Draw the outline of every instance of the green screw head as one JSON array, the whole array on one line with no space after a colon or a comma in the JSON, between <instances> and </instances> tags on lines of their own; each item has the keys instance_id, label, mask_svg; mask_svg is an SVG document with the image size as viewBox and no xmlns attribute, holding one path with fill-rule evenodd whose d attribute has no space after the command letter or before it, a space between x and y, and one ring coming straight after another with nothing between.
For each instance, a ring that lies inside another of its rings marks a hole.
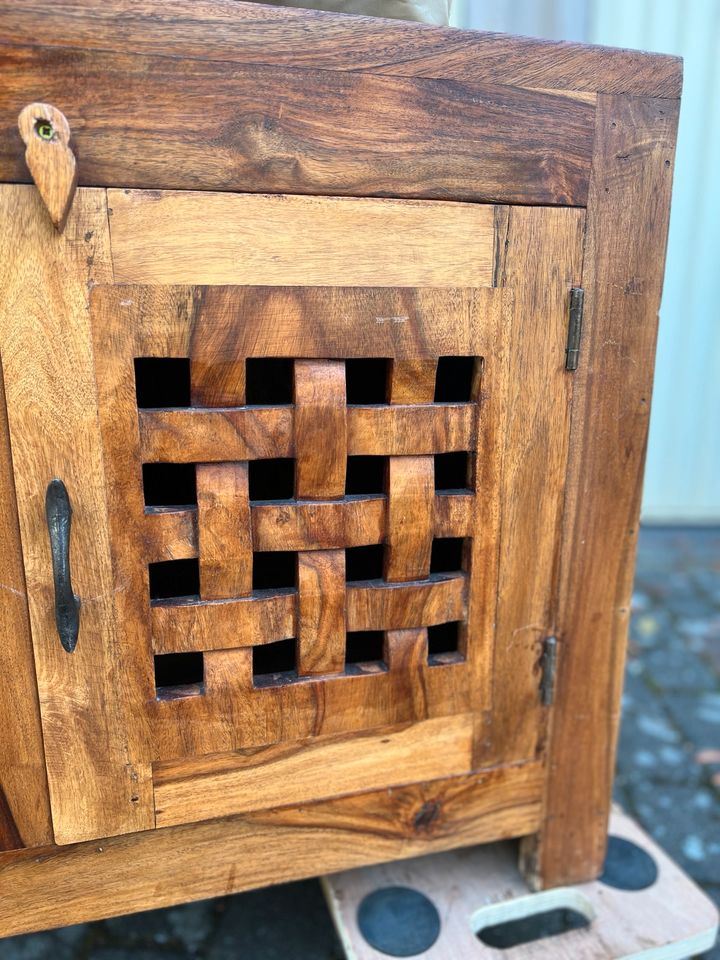
<instances>
[{"instance_id":1,"label":"green screw head","mask_svg":"<svg viewBox=\"0 0 720 960\"><path fill-rule=\"evenodd\" d=\"M40 139L47 141L53 140L55 136L55 131L51 122L43 118L36 120L35 130Z\"/></svg>"}]
</instances>

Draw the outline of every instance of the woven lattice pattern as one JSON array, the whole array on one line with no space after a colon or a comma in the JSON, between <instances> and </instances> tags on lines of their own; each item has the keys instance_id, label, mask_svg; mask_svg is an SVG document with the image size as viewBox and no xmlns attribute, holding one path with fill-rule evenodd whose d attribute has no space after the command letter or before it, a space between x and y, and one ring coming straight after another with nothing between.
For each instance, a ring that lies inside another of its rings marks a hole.
<instances>
[{"instance_id":1,"label":"woven lattice pattern","mask_svg":"<svg viewBox=\"0 0 720 960\"><path fill-rule=\"evenodd\" d=\"M415 662L436 665L462 661L465 653L469 550L474 501L474 444L481 363L468 357L413 361L277 359L263 363L240 360L218 378L216 371L182 359L135 361L146 511L155 524L149 567L153 643L161 692L202 674L201 653L212 671L212 650L252 650L252 656L238 657L236 682L249 688L293 680L406 669ZM192 526L185 555L169 562L159 559L172 552L179 522Z\"/></svg>"}]
</instances>

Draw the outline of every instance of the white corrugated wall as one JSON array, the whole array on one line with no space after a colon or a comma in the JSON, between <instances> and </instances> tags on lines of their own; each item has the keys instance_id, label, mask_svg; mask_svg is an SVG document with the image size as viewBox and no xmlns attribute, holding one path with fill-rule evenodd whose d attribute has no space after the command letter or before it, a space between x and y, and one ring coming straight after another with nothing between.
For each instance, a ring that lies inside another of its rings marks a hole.
<instances>
[{"instance_id":1,"label":"white corrugated wall","mask_svg":"<svg viewBox=\"0 0 720 960\"><path fill-rule=\"evenodd\" d=\"M493 0L492 4L471 0L454 0L453 24L480 29L628 47L677 54L685 57L685 75L665 286L663 300L642 518L649 522L720 523L720 296L716 291L720 277L720 0L666 0L661 4L647 0L525 0Z\"/></svg>"}]
</instances>

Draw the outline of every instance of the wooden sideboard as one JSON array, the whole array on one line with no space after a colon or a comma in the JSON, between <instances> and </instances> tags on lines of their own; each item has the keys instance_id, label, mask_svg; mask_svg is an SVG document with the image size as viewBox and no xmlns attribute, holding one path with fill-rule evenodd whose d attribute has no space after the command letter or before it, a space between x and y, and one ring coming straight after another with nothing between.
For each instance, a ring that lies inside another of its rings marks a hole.
<instances>
[{"instance_id":1,"label":"wooden sideboard","mask_svg":"<svg viewBox=\"0 0 720 960\"><path fill-rule=\"evenodd\" d=\"M521 863L535 887L577 882L598 875L604 856L670 199L682 67L670 57L221 0L24 2L0 10L3 90L0 96L0 433L0 553L3 696L0 700L0 934L4 935L201 898L364 864L505 838L521 838ZM54 105L68 120L79 182L63 230L56 229L28 170L17 115L35 101Z\"/></svg>"}]
</instances>

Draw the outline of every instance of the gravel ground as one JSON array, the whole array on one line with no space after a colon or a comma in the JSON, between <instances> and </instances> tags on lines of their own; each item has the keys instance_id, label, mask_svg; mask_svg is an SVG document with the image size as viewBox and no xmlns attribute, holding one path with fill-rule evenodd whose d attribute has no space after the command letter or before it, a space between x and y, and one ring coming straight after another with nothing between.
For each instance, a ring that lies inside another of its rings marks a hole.
<instances>
[{"instance_id":1,"label":"gravel ground","mask_svg":"<svg viewBox=\"0 0 720 960\"><path fill-rule=\"evenodd\" d=\"M720 905L720 530L645 529L641 533L616 787L616 798ZM341 960L342 954L317 883L309 881L184 906L4 940L0 945L1 960L318 960ZM720 945L704 957L720 960Z\"/></svg>"}]
</instances>

